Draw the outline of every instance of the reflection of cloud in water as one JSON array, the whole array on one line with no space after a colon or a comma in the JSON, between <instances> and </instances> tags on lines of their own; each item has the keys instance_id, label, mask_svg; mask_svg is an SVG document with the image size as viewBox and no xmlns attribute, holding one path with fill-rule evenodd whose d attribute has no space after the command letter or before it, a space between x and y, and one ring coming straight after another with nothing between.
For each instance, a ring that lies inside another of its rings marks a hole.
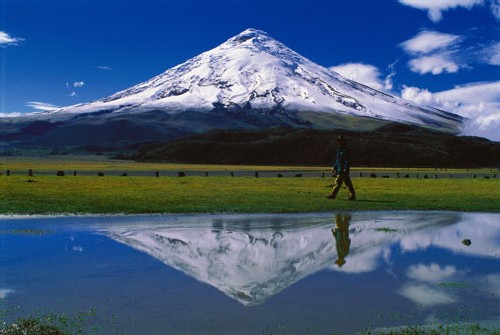
<instances>
[{"instance_id":1,"label":"reflection of cloud in water","mask_svg":"<svg viewBox=\"0 0 500 335\"><path fill-rule=\"evenodd\" d=\"M351 242L344 266L338 267L335 263L338 251L332 229L335 225L335 216L330 214L302 215L253 215L201 216L196 221L191 217L183 223L182 217L164 224L120 226L104 229L109 237L144 252L200 281L210 284L231 297L246 305L258 304L303 278L323 269L329 269L346 273L362 273L376 270L382 262L391 263L391 247L398 246L407 253L425 249L430 246L445 249L462 256L499 257L500 229L496 223L500 220L500 214L465 214L446 212L411 212L407 213L362 212L353 214L348 229ZM413 283L404 285L398 293L421 305L432 306L454 302L454 297L442 291L429 288L428 283L435 283L463 272L450 265L427 264L410 265L406 274ZM462 238L471 238L472 247L461 246Z\"/></svg>"},{"instance_id":2,"label":"reflection of cloud in water","mask_svg":"<svg viewBox=\"0 0 500 335\"><path fill-rule=\"evenodd\" d=\"M456 267L448 265L442 267L435 263L428 265L420 264L408 267L407 276L412 279L424 282L435 283L439 283L451 277L457 273Z\"/></svg>"},{"instance_id":3,"label":"reflection of cloud in water","mask_svg":"<svg viewBox=\"0 0 500 335\"><path fill-rule=\"evenodd\" d=\"M494 257L496 258L500 257L500 230L498 224L500 220L500 214L476 213L472 214L468 213L456 214L456 219L454 224L441 227L436 227L419 231L415 231L401 238L401 248L405 251L413 251L426 249L430 246L439 247L454 251L459 251L472 256ZM472 242L471 247L464 247L460 242L465 238L469 238Z\"/></svg>"},{"instance_id":4,"label":"reflection of cloud in water","mask_svg":"<svg viewBox=\"0 0 500 335\"><path fill-rule=\"evenodd\" d=\"M431 307L440 305L449 304L456 302L456 298L449 294L441 290L422 284L406 284L399 290L399 294L407 298L417 304L426 307Z\"/></svg>"},{"instance_id":5,"label":"reflection of cloud in water","mask_svg":"<svg viewBox=\"0 0 500 335\"><path fill-rule=\"evenodd\" d=\"M8 289L4 289L0 288L0 299L4 299L9 295L13 293L15 291Z\"/></svg>"},{"instance_id":6,"label":"reflection of cloud in water","mask_svg":"<svg viewBox=\"0 0 500 335\"><path fill-rule=\"evenodd\" d=\"M437 284L443 283L445 281L450 280L459 273L455 266L448 265L444 266L434 263L429 264L431 265L420 264L411 266L407 269L406 276L415 282L405 284L397 291L401 296L405 297L418 305L429 307L448 304L456 302L456 298L443 290L438 288Z\"/></svg>"},{"instance_id":7,"label":"reflection of cloud in water","mask_svg":"<svg viewBox=\"0 0 500 335\"><path fill-rule=\"evenodd\" d=\"M500 273L498 274L494 274L488 275L484 277L484 283L488 289L489 287L488 292L490 292L500 299Z\"/></svg>"}]
</instances>

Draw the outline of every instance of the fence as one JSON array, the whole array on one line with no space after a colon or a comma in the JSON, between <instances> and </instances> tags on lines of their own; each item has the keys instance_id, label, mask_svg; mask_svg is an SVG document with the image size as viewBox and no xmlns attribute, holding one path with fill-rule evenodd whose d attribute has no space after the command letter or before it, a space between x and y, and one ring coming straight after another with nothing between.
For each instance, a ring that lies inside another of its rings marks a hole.
<instances>
[{"instance_id":1,"label":"fence","mask_svg":"<svg viewBox=\"0 0 500 335\"><path fill-rule=\"evenodd\" d=\"M38 171L34 169L29 169L25 171L7 169L4 176L19 175L23 175L31 177L37 176L57 176L61 177L94 176L102 177L109 176L117 176L126 177L130 176L139 177L185 177L189 176L206 177L242 177L269 178L273 177L284 178L308 178L315 177L328 178L332 176L330 172L314 170L286 170L280 171L276 170L270 171L262 170L258 171L242 170L229 171L225 170L215 171L188 170L180 171L167 170L159 171L129 170L125 171L113 170L97 171L82 170L84 171L70 170L66 171L62 170L52 171ZM496 174L493 170L488 173L473 173L465 171L459 171L451 173L443 171L432 173L428 171L424 172L402 172L392 171L384 172L367 170L351 172L351 178L381 178L412 179L464 179L468 178L479 179L496 179ZM4 175L0 170L0 176Z\"/></svg>"}]
</instances>

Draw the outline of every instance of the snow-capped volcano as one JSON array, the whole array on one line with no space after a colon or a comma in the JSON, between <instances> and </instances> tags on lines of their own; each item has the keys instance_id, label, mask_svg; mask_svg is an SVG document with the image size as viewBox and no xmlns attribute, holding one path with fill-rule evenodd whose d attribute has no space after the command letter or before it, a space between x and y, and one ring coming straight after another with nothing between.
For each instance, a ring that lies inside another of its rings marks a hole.
<instances>
[{"instance_id":1,"label":"snow-capped volcano","mask_svg":"<svg viewBox=\"0 0 500 335\"><path fill-rule=\"evenodd\" d=\"M391 121L407 123L458 134L462 124L462 117L433 108L423 107L348 79L309 60L272 38L265 32L253 29L247 29L218 46L133 87L96 101L62 108L57 110L13 118L0 119L0 140L7 142L0 145L64 147L95 146L114 148L154 141L168 141L187 135L218 129L262 129L279 126L283 127L325 129L345 129L361 131L376 130Z\"/></svg>"},{"instance_id":2,"label":"snow-capped volcano","mask_svg":"<svg viewBox=\"0 0 500 335\"><path fill-rule=\"evenodd\" d=\"M352 115L370 117L394 121L456 129L461 121L461 117L432 108L423 108L405 100L386 94L345 78L303 57L262 31L253 29L248 29L215 48L199 55L147 81L105 98L89 103L67 107L56 111L53 115L107 111L133 111L160 110L175 113L191 110L208 112L217 109L264 110L278 110L290 113L302 111Z\"/></svg>"}]
</instances>

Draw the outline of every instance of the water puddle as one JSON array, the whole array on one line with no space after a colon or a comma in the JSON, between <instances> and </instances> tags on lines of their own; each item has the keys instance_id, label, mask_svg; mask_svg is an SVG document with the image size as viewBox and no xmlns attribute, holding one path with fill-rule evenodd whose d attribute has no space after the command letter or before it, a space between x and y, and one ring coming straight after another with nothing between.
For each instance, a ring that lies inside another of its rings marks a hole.
<instances>
[{"instance_id":1,"label":"water puddle","mask_svg":"<svg viewBox=\"0 0 500 335\"><path fill-rule=\"evenodd\" d=\"M24 218L0 217L0 303L21 306L17 313L31 313L35 311L75 311L93 308L106 317L114 319L119 330L134 334L349 334L365 330L409 325L477 323L486 327L500 329L500 214L485 214L442 212L356 212L350 213L279 215L224 215Z\"/></svg>"}]
</instances>

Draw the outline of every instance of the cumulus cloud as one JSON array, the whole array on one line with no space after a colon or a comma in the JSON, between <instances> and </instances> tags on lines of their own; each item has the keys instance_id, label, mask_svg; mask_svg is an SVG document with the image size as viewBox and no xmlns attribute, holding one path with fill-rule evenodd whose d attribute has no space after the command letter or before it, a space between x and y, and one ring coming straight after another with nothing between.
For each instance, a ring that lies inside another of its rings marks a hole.
<instances>
[{"instance_id":1,"label":"cumulus cloud","mask_svg":"<svg viewBox=\"0 0 500 335\"><path fill-rule=\"evenodd\" d=\"M452 45L461 40L461 36L431 31L422 31L414 37L400 44L405 51L411 54L427 54L434 51L441 49L447 48Z\"/></svg>"},{"instance_id":2,"label":"cumulus cloud","mask_svg":"<svg viewBox=\"0 0 500 335\"><path fill-rule=\"evenodd\" d=\"M414 37L400 44L400 46L403 50L414 58L409 61L408 64L411 71L421 74L431 73L437 75L445 72L450 73L456 73L460 68L466 65L459 65L458 44L464 39L460 36L432 31L422 31Z\"/></svg>"},{"instance_id":3,"label":"cumulus cloud","mask_svg":"<svg viewBox=\"0 0 500 335\"><path fill-rule=\"evenodd\" d=\"M490 46L486 47L481 51L482 53L483 58L484 62L489 64L492 65L500 66L500 42L495 42Z\"/></svg>"},{"instance_id":4,"label":"cumulus cloud","mask_svg":"<svg viewBox=\"0 0 500 335\"><path fill-rule=\"evenodd\" d=\"M451 73L456 73L460 68L459 64L452 59L449 55L443 54L438 55L424 56L410 60L408 64L411 71L421 74L425 74L430 73L434 75L438 75L444 72Z\"/></svg>"},{"instance_id":5,"label":"cumulus cloud","mask_svg":"<svg viewBox=\"0 0 500 335\"><path fill-rule=\"evenodd\" d=\"M388 90L392 89L392 73L382 80L381 74L378 68L372 65L361 63L347 63L336 66L333 66L329 68L332 71L336 72L349 79L363 84L368 86L377 90Z\"/></svg>"},{"instance_id":6,"label":"cumulus cloud","mask_svg":"<svg viewBox=\"0 0 500 335\"><path fill-rule=\"evenodd\" d=\"M487 82L473 83L461 86L445 91L433 93L426 89L422 89L417 87L404 87L402 94L402 98L421 104L431 106L461 115L469 119L464 123L463 135L478 136L485 137L496 141L500 141L500 100L500 81L494 82Z\"/></svg>"},{"instance_id":7,"label":"cumulus cloud","mask_svg":"<svg viewBox=\"0 0 500 335\"><path fill-rule=\"evenodd\" d=\"M0 113L0 118L17 117L19 117L27 114L18 112L13 112L11 113Z\"/></svg>"},{"instance_id":8,"label":"cumulus cloud","mask_svg":"<svg viewBox=\"0 0 500 335\"><path fill-rule=\"evenodd\" d=\"M23 39L21 38L17 38L12 36L6 32L2 31L0 31L0 46L17 45L17 43L23 41Z\"/></svg>"},{"instance_id":9,"label":"cumulus cloud","mask_svg":"<svg viewBox=\"0 0 500 335\"><path fill-rule=\"evenodd\" d=\"M85 82L81 81L77 81L79 82L74 82L72 86L75 88L80 88L84 86L85 86Z\"/></svg>"},{"instance_id":10,"label":"cumulus cloud","mask_svg":"<svg viewBox=\"0 0 500 335\"><path fill-rule=\"evenodd\" d=\"M500 21L500 0L492 0L490 6L492 13L498 21L499 19Z\"/></svg>"},{"instance_id":11,"label":"cumulus cloud","mask_svg":"<svg viewBox=\"0 0 500 335\"><path fill-rule=\"evenodd\" d=\"M31 101L26 104L27 107L30 107L38 111L52 111L58 109L59 107L55 105L49 103L33 101Z\"/></svg>"},{"instance_id":12,"label":"cumulus cloud","mask_svg":"<svg viewBox=\"0 0 500 335\"><path fill-rule=\"evenodd\" d=\"M439 22L442 18L442 12L452 9L461 7L465 8L469 10L475 6L484 4L484 0L422 0L399 0L399 3L408 6L421 10L427 11L429 19L434 22Z\"/></svg>"}]
</instances>

